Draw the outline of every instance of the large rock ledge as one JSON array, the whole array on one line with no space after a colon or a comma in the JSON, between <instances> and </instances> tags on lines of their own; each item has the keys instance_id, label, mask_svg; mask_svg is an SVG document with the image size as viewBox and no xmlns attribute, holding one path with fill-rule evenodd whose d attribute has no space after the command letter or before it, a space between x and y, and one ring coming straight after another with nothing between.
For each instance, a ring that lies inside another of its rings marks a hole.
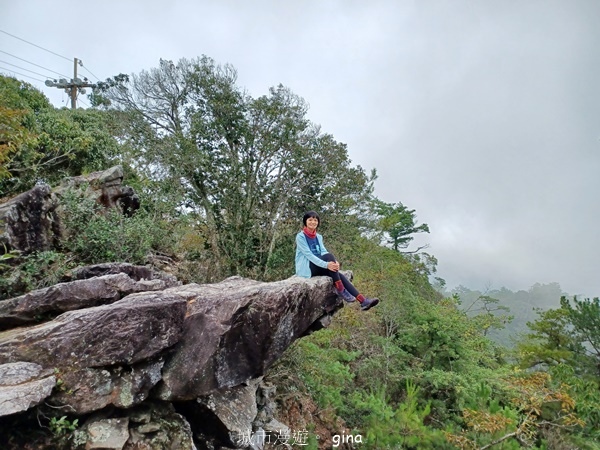
<instances>
[{"instance_id":1,"label":"large rock ledge","mask_svg":"<svg viewBox=\"0 0 600 450\"><path fill-rule=\"evenodd\" d=\"M0 380L0 417L0 426L32 408L49 408L52 413L82 418L72 448L164 448L142 444L160 434L166 442L175 438L182 448L224 448L246 448L235 436L256 427L257 408L256 395L262 376L295 340L327 325L342 302L335 294L330 279L325 277L306 279L296 277L269 283L233 277L212 285L181 284L169 276L138 266L113 264L89 267L75 272L71 281L0 302ZM98 427L114 433L114 444L94 444ZM259 422L263 425L274 417L264 417L264 409Z\"/></svg>"}]
</instances>

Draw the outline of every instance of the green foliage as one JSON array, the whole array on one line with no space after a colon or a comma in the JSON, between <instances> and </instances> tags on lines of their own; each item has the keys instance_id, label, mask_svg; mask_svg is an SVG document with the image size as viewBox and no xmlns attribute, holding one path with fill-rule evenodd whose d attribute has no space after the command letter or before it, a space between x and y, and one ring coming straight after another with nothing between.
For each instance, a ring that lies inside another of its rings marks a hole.
<instances>
[{"instance_id":1,"label":"green foliage","mask_svg":"<svg viewBox=\"0 0 600 450\"><path fill-rule=\"evenodd\" d=\"M0 266L0 300L17 296L33 290L50 286L59 282L68 270L73 267L73 263L67 255L54 251L42 251L25 256L12 259L10 266L7 264Z\"/></svg>"},{"instance_id":2,"label":"green foliage","mask_svg":"<svg viewBox=\"0 0 600 450\"><path fill-rule=\"evenodd\" d=\"M300 228L299 218L305 209L312 208L331 215L351 214L356 208L359 199L367 199L372 191L372 179L359 167L351 167L345 145L335 141L332 136L323 133L306 118L307 103L282 85L272 88L268 95L252 98L236 84L236 71L230 66L220 66L208 57L191 60L182 59L178 63L162 60L159 67L133 76L130 81L120 80L107 88L106 96L126 112L122 133L127 144L138 157L138 166L146 171L146 176L184 187L182 202L201 225L198 230L212 255L213 266L218 267L222 275L237 274L259 278L271 278L280 273L280 261L293 261L292 252L285 257L277 246Z\"/></svg>"},{"instance_id":3,"label":"green foliage","mask_svg":"<svg viewBox=\"0 0 600 450\"><path fill-rule=\"evenodd\" d=\"M464 420L456 413L469 405L477 404L481 396L481 380L485 380L497 399L504 392L502 378L509 370L502 366L502 351L485 337L481 324L459 309L455 298L442 299L428 283L429 272L416 265L414 260L391 249L380 247L376 242L351 234L345 240L329 242L347 269L355 270L355 284L361 292L384 299L378 307L366 315L349 306L339 313L331 327L302 340L295 348L293 369L320 400L322 406L332 408L349 426L369 437L364 444L368 448L453 448L446 440L444 430L457 428ZM340 352L354 356L346 361L338 356Z\"/></svg>"},{"instance_id":4,"label":"green foliage","mask_svg":"<svg viewBox=\"0 0 600 450\"><path fill-rule=\"evenodd\" d=\"M72 253L77 262L90 264L115 261L125 261L136 264L146 264L148 254L154 250L159 251L171 245L173 236L169 233L168 225L162 218L154 216L149 210L141 209L130 217L123 215L121 211L114 209L106 210L94 200L88 197L82 191L70 190L63 195L62 202L64 206L65 228L67 236L63 243L64 248Z\"/></svg>"},{"instance_id":5,"label":"green foliage","mask_svg":"<svg viewBox=\"0 0 600 450\"><path fill-rule=\"evenodd\" d=\"M446 440L442 432L428 427L424 424L431 411L429 404L420 407L420 389L413 383L407 380L404 400L395 407L391 403L382 390L374 393L366 393L360 390L354 394L352 399L356 408L366 411L362 419L362 424L366 431L365 448L374 449L393 449L397 448L410 449L436 449L453 448Z\"/></svg>"},{"instance_id":6,"label":"green foliage","mask_svg":"<svg viewBox=\"0 0 600 450\"><path fill-rule=\"evenodd\" d=\"M578 350L583 358L590 361L590 370L595 372L595 376L600 378L600 298L579 300L575 298L571 301L563 296L561 299L561 308L567 313L570 325L573 327L572 334L579 344Z\"/></svg>"},{"instance_id":7,"label":"green foliage","mask_svg":"<svg viewBox=\"0 0 600 450\"><path fill-rule=\"evenodd\" d=\"M3 164L0 176L0 196L13 195L31 188L37 182L42 180L55 185L63 176L75 176L87 172L104 169L118 152L119 145L109 130L109 114L94 110L82 110L54 109L44 95L26 83L11 78L0 76L0 160Z\"/></svg>"},{"instance_id":8,"label":"green foliage","mask_svg":"<svg viewBox=\"0 0 600 450\"><path fill-rule=\"evenodd\" d=\"M107 108L111 106L111 102L106 94L110 89L121 85L129 81L129 76L121 73L120 74L107 79L104 81L97 82L88 96L88 98L92 107L105 107Z\"/></svg>"},{"instance_id":9,"label":"green foliage","mask_svg":"<svg viewBox=\"0 0 600 450\"><path fill-rule=\"evenodd\" d=\"M561 448L573 448L570 439L583 423L574 410L575 403L572 397L565 391L564 386L557 384L548 373L540 372L523 373L518 370L500 380L504 383L500 391L491 390L482 384L481 396L478 402L467 406L462 411L463 422L461 428L450 429L445 433L448 440L459 447L466 449L485 449L493 447L503 449L534 448L538 449Z\"/></svg>"},{"instance_id":10,"label":"green foliage","mask_svg":"<svg viewBox=\"0 0 600 450\"><path fill-rule=\"evenodd\" d=\"M22 124L25 114L23 110L15 110L9 109L0 105L0 180L10 178L11 174L7 168L18 148L30 138L25 127Z\"/></svg>"},{"instance_id":11,"label":"green foliage","mask_svg":"<svg viewBox=\"0 0 600 450\"><path fill-rule=\"evenodd\" d=\"M71 433L77 429L78 425L78 418L71 421L65 416L59 417L61 418L52 417L49 423L50 429L53 435L57 437L62 437Z\"/></svg>"},{"instance_id":12,"label":"green foliage","mask_svg":"<svg viewBox=\"0 0 600 450\"><path fill-rule=\"evenodd\" d=\"M577 414L585 423L579 435L586 440L593 440L600 442L600 379L583 378L577 375L575 368L571 365L565 364L560 364L551 368L550 372L555 382L565 387L567 391L573 398L575 402L575 410Z\"/></svg>"},{"instance_id":13,"label":"green foliage","mask_svg":"<svg viewBox=\"0 0 600 450\"><path fill-rule=\"evenodd\" d=\"M27 110L33 113L37 113L49 109L53 109L47 97L40 91L30 84L12 77L0 75L0 105L13 110ZM29 115L26 120L34 120Z\"/></svg>"},{"instance_id":14,"label":"green foliage","mask_svg":"<svg viewBox=\"0 0 600 450\"><path fill-rule=\"evenodd\" d=\"M561 297L561 308L538 312L539 316L537 320L529 324L532 331L518 345L519 364L523 367L540 366L548 370L555 382L561 386L573 400L573 408L577 418L583 422L579 428L569 435L560 437L567 442L576 443L577 448L595 448L591 443L600 439L599 428L600 430L600 374L598 370L599 359L597 349L599 344L597 327L600 322L600 305L598 299L571 300ZM557 439L553 434L548 439Z\"/></svg>"},{"instance_id":15,"label":"green foliage","mask_svg":"<svg viewBox=\"0 0 600 450\"><path fill-rule=\"evenodd\" d=\"M580 375L585 375L600 378L600 334L597 330L600 325L600 303L598 298L581 300L573 299L573 304L563 295L560 308L543 311L538 310L539 318L535 321L528 324L533 333L527 334L517 347L519 360L522 367L533 367L539 364L550 367L559 364L567 364L575 368Z\"/></svg>"},{"instance_id":16,"label":"green foliage","mask_svg":"<svg viewBox=\"0 0 600 450\"><path fill-rule=\"evenodd\" d=\"M35 138L35 134L31 132L35 128L36 114L51 108L49 101L42 93L29 84L10 77L0 75L0 198L8 192L3 192L8 181L12 177L11 168L14 160L18 159L18 153L23 147L29 145Z\"/></svg>"},{"instance_id":17,"label":"green foliage","mask_svg":"<svg viewBox=\"0 0 600 450\"><path fill-rule=\"evenodd\" d=\"M334 330L323 330L323 331L299 342L297 350L299 356L297 362L298 368L301 372L301 376L309 392L322 408L330 408L341 409L345 407L344 395L350 392L346 389L351 386L353 379L348 363L358 357L357 353L331 346Z\"/></svg>"},{"instance_id":18,"label":"green foliage","mask_svg":"<svg viewBox=\"0 0 600 450\"><path fill-rule=\"evenodd\" d=\"M352 235L349 245L334 240L334 246L349 269L356 270L356 284L360 291L379 296L385 300L366 316L349 308L337 316L332 328L339 334L327 340L328 353L334 348L355 352L357 357L347 363L349 370L341 380L352 379L352 393L331 383L327 397L337 399L329 403L347 424L370 437L364 444L373 448L450 448L454 445L463 448L481 448L485 446L503 449L521 448L520 442L528 442L531 448L550 448L558 442L573 443L591 442L589 434L577 432L582 414L576 407L581 402L582 410L593 417L594 399L587 405L574 394L543 377L536 381L517 381L505 359L504 351L487 338L486 333L494 326L502 326L495 319L503 320L506 310L492 297L482 296L474 306L478 314L471 315L461 308L458 296L442 299L434 293L427 279L430 272L420 267L418 262L390 250L372 247L372 242ZM311 378L318 379L323 366L312 366ZM552 402L562 402L563 407L553 410ZM303 375L304 366L298 370Z\"/></svg>"},{"instance_id":19,"label":"green foliage","mask_svg":"<svg viewBox=\"0 0 600 450\"><path fill-rule=\"evenodd\" d=\"M3 245L4 249L4 251L0 256L0 270L5 270L10 269L11 266L5 263L18 257L20 253L19 251L15 250L8 251L6 245Z\"/></svg>"},{"instance_id":20,"label":"green foliage","mask_svg":"<svg viewBox=\"0 0 600 450\"><path fill-rule=\"evenodd\" d=\"M538 310L539 318L535 321L528 323L529 327L532 332L527 334L517 345L517 349L521 367L526 368L534 367L541 364L547 366L551 366L567 362L573 362L575 356L575 352L579 345L570 332L570 323L567 310L562 308L558 309L552 309L545 311Z\"/></svg>"},{"instance_id":21,"label":"green foliage","mask_svg":"<svg viewBox=\"0 0 600 450\"><path fill-rule=\"evenodd\" d=\"M67 416L62 416L60 417L51 417L49 423L49 429L53 436L53 443L59 448L72 448L75 444L73 441L74 434L79 426L79 419L70 420Z\"/></svg>"},{"instance_id":22,"label":"green foliage","mask_svg":"<svg viewBox=\"0 0 600 450\"><path fill-rule=\"evenodd\" d=\"M396 203L386 203L376 198L373 202L373 208L374 212L378 218L377 223L377 229L385 235L385 241L389 246L396 251L407 248L414 239L414 234L421 233L429 233L429 228L427 224L417 225L416 210L410 210L400 202ZM427 247L422 246L413 251L413 253Z\"/></svg>"},{"instance_id":23,"label":"green foliage","mask_svg":"<svg viewBox=\"0 0 600 450\"><path fill-rule=\"evenodd\" d=\"M485 295L481 295L471 305L463 310L468 314L474 314L473 319L477 322L479 327L483 332L487 337L489 330L502 329L515 318L507 313L511 310L507 306L501 305L498 299Z\"/></svg>"}]
</instances>

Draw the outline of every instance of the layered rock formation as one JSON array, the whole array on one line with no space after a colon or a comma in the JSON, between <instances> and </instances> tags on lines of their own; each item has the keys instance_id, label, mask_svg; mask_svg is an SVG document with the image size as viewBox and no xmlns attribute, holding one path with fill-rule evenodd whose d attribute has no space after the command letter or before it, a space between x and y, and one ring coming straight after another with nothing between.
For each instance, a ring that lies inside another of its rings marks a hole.
<instances>
[{"instance_id":1,"label":"layered rock formation","mask_svg":"<svg viewBox=\"0 0 600 450\"><path fill-rule=\"evenodd\" d=\"M123 170L119 165L104 171L95 172L88 175L68 179L61 185L53 190L47 184L41 184L26 192L19 195L0 205L0 245L4 245L9 250L18 250L25 254L35 251L48 250L54 248L62 237L63 233L60 205L60 198L67 189L76 189L84 192L87 197L94 199L107 208L118 207L125 213L130 213L139 208L139 199L131 187L122 185L123 177Z\"/></svg>"},{"instance_id":2,"label":"layered rock formation","mask_svg":"<svg viewBox=\"0 0 600 450\"><path fill-rule=\"evenodd\" d=\"M181 284L170 276L143 267L124 264L106 264L76 270L71 281L0 302L0 374L0 439L6 438L6 426L35 410L47 417L77 419L78 428L66 448L142 449L249 448L249 443L241 438L244 434L285 427L272 419L273 406L264 404L269 395L260 384L263 374L295 340L327 325L333 313L342 306L328 277L305 279L294 277L278 282L266 283L235 277L211 285Z\"/></svg>"},{"instance_id":3,"label":"layered rock formation","mask_svg":"<svg viewBox=\"0 0 600 450\"><path fill-rule=\"evenodd\" d=\"M264 448L264 440L249 439L253 434L290 433L288 428L274 419L274 386L262 384L262 376L296 339L328 325L334 312L342 306L329 278L302 279L295 277L267 284L235 276L213 285L182 284L172 276L149 267L120 263L85 266L68 273L59 284L0 301L0 448L152 450ZM0 205L0 253L14 249L23 254L55 248L65 237L62 199L68 189L74 189L108 208L119 208L127 215L140 206L133 189L122 186L123 170L117 166L109 170L67 180L55 190L43 184Z\"/></svg>"}]
</instances>

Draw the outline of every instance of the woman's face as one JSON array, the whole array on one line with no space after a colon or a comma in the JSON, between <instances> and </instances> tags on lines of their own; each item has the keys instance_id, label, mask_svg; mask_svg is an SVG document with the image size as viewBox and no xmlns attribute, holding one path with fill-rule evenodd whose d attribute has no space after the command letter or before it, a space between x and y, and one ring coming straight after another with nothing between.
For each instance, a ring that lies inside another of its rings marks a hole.
<instances>
[{"instance_id":1,"label":"woman's face","mask_svg":"<svg viewBox=\"0 0 600 450\"><path fill-rule=\"evenodd\" d=\"M307 228L311 231L315 231L317 228L319 223L318 219L313 217L309 217L308 219L307 217L306 224Z\"/></svg>"}]
</instances>

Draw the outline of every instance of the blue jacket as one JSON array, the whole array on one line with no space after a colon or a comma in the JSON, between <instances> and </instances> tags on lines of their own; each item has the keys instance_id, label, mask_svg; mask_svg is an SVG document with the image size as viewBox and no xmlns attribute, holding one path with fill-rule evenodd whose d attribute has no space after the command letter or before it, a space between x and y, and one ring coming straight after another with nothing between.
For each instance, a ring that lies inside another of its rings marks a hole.
<instances>
[{"instance_id":1,"label":"blue jacket","mask_svg":"<svg viewBox=\"0 0 600 450\"><path fill-rule=\"evenodd\" d=\"M309 262L313 262L317 266L324 268L327 268L328 262L321 259L312 253L308 245L304 232L300 231L296 236L296 252L295 261L296 275L305 278L310 278L311 274ZM325 254L328 253L323 243L323 240L321 235L317 233L317 237L321 250L321 254Z\"/></svg>"}]
</instances>

